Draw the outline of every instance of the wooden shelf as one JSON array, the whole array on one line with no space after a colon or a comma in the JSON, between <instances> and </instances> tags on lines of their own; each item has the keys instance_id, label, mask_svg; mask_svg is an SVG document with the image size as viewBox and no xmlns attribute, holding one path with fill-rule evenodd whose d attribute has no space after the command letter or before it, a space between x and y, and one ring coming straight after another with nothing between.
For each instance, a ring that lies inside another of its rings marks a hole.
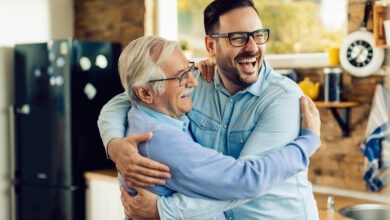
<instances>
[{"instance_id":1,"label":"wooden shelf","mask_svg":"<svg viewBox=\"0 0 390 220\"><path fill-rule=\"evenodd\" d=\"M328 102L316 101L315 103L317 107L335 108L348 108L357 106L358 104L357 102L353 102L349 101L345 102Z\"/></svg>"},{"instance_id":2,"label":"wooden shelf","mask_svg":"<svg viewBox=\"0 0 390 220\"><path fill-rule=\"evenodd\" d=\"M328 108L330 109L333 116L342 130L343 134L343 137L348 137L350 133L349 122L349 118L350 108L353 107L360 105L356 102L350 102L352 101L344 102L322 102L319 101L315 102L316 106L320 108ZM341 111L341 115L340 116L339 111Z\"/></svg>"}]
</instances>

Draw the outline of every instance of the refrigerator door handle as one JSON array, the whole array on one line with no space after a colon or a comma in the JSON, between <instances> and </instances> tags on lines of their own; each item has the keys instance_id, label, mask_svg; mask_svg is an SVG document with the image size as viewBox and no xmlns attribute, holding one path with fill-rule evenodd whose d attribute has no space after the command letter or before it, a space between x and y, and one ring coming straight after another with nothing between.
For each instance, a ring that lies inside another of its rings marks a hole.
<instances>
[{"instance_id":1,"label":"refrigerator door handle","mask_svg":"<svg viewBox=\"0 0 390 220\"><path fill-rule=\"evenodd\" d=\"M11 205L10 203L11 209L11 220L16 220L16 209L15 188L15 129L15 121L14 106L12 105L10 106L9 107L9 120L10 118L9 125L9 132L10 138L9 136L10 146L9 154L10 162L10 166L9 164L10 170L9 169L10 176L10 184L12 188L10 191L10 195Z\"/></svg>"},{"instance_id":2,"label":"refrigerator door handle","mask_svg":"<svg viewBox=\"0 0 390 220\"><path fill-rule=\"evenodd\" d=\"M22 107L18 108L15 108L16 113L23 114L27 115L30 114L30 105L28 104L23 104Z\"/></svg>"}]
</instances>

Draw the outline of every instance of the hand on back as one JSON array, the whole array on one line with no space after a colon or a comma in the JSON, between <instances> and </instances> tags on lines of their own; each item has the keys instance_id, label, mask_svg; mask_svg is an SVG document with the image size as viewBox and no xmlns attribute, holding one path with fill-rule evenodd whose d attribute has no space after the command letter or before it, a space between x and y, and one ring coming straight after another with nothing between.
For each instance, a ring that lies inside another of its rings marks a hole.
<instances>
[{"instance_id":1,"label":"hand on back","mask_svg":"<svg viewBox=\"0 0 390 220\"><path fill-rule=\"evenodd\" d=\"M138 152L138 144L146 141L151 139L153 133L147 133L143 134L130 135L126 137L122 138L116 138L111 140L108 145L108 153L116 165L117 169L123 177L126 183L126 184L134 186L147 186L151 187L157 184L165 184L165 179L170 178L169 169L167 166L142 156Z\"/></svg>"}]
</instances>

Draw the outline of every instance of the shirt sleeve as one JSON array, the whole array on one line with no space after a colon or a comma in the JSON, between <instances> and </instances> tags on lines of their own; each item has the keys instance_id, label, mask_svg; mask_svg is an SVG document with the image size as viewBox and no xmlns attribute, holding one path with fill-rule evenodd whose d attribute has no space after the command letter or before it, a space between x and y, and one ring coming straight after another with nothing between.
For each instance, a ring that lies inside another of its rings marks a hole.
<instances>
[{"instance_id":1,"label":"shirt sleeve","mask_svg":"<svg viewBox=\"0 0 390 220\"><path fill-rule=\"evenodd\" d=\"M297 141L293 141L286 147L261 157L254 158L251 160L237 160L232 157L223 155L215 150L203 147L195 142L187 134L180 135L177 130L163 128L153 134L156 134L146 147L150 158L156 160L169 166L172 177L167 180L166 186L175 191L177 191L192 197L209 198L221 200L259 197L272 187L297 173L307 168L309 163L309 158L319 145L319 140L310 136L312 133L299 137Z\"/></svg>"},{"instance_id":2,"label":"shirt sleeve","mask_svg":"<svg viewBox=\"0 0 390 220\"><path fill-rule=\"evenodd\" d=\"M176 193L168 197L159 197L157 201L159 214L161 219L213 219L222 212L238 206L250 201L250 199L222 200L207 200L188 196L181 193ZM288 144L283 150L289 149L293 151L302 152L302 154L312 155L320 144L320 139L316 134L308 129L302 129L301 135L294 141ZM303 161L309 158L305 157L305 155L300 163L306 163L309 161ZM290 161L291 157L286 160Z\"/></svg>"},{"instance_id":3,"label":"shirt sleeve","mask_svg":"<svg viewBox=\"0 0 390 220\"><path fill-rule=\"evenodd\" d=\"M103 107L100 113L98 120L98 126L101 138L102 138L104 146L105 147L107 156L108 156L107 150L107 146L110 140L117 137L124 137L126 129L127 123L126 117L129 110L131 106L131 104L128 97L125 93L121 93L114 97L107 103Z\"/></svg>"}]
</instances>

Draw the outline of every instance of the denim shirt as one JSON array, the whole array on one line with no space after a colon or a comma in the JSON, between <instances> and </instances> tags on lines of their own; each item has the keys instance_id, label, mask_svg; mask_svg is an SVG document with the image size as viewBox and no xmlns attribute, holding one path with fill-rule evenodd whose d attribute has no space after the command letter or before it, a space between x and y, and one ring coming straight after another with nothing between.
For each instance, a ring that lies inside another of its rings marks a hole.
<instances>
[{"instance_id":1,"label":"denim shirt","mask_svg":"<svg viewBox=\"0 0 390 220\"><path fill-rule=\"evenodd\" d=\"M190 120L190 128L196 141L203 146L218 150L224 154L245 160L265 155L286 145L298 136L300 127L300 120L299 97L303 94L298 86L293 82L277 73L264 60L257 82L232 96L223 86L216 71L213 83L201 80L199 75L196 75L200 84L193 92L193 110L187 114ZM159 197L157 203L161 219L211 219L223 210L232 209L224 213L228 219L318 219L318 212L311 185L307 178L307 169L275 186L264 195L260 197L248 200L247 199L219 201L213 200L202 200L177 193L167 197ZM123 110L127 111L130 105L122 102L119 107L116 103L119 101L111 100L102 110L107 115L99 119L99 128L106 127L115 123L118 128L101 130L101 133L105 146L112 137L122 137L126 126L126 115L117 113ZM109 118L111 114L114 121L103 120Z\"/></svg>"}]
</instances>

